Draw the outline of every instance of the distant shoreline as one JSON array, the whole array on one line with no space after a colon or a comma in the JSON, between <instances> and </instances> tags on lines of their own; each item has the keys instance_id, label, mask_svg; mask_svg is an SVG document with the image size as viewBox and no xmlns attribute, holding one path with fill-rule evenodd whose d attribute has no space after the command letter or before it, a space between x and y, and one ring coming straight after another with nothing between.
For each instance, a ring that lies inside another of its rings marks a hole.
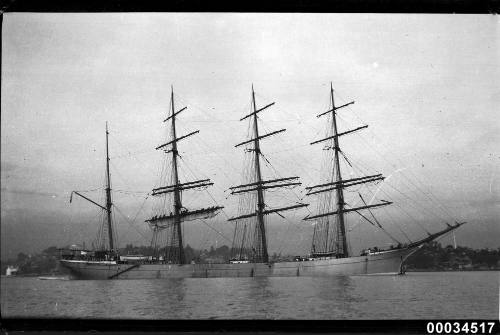
<instances>
[{"instance_id":1,"label":"distant shoreline","mask_svg":"<svg viewBox=\"0 0 500 335\"><path fill-rule=\"evenodd\" d=\"M495 269L483 269L461 270L445 270L423 269L418 269L406 270L406 273L410 272L414 273L423 272L489 272L500 271L500 267ZM31 274L13 275L11 276L1 275L2 278L30 278L42 276L56 276L65 275L62 273L53 273L49 274L45 273L42 273L38 274Z\"/></svg>"},{"instance_id":2,"label":"distant shoreline","mask_svg":"<svg viewBox=\"0 0 500 335\"><path fill-rule=\"evenodd\" d=\"M407 269L406 272L473 272L492 271L500 271L500 268L496 268L494 269L480 269L460 270L454 270L452 269L448 270L438 269Z\"/></svg>"},{"instance_id":3,"label":"distant shoreline","mask_svg":"<svg viewBox=\"0 0 500 335\"><path fill-rule=\"evenodd\" d=\"M406 272L445 272L468 271L500 271L500 247L496 249L484 249L476 250L459 246L455 248L451 245L444 247L440 244L434 242L426 245L405 260L404 265ZM60 248L52 246L35 255L28 255L20 252L15 259L10 259L5 262L1 262L1 274L6 274L7 266L13 266L18 269L17 276L40 276L58 274L61 270L57 264L60 257ZM187 245L185 249L187 259L194 259L197 263L210 262L221 263L228 262L232 256L230 247L225 245L215 248L200 250L194 249ZM155 252L149 247L128 245L120 250L121 255L151 255ZM273 255L272 259L289 260L295 259L293 255Z\"/></svg>"}]
</instances>

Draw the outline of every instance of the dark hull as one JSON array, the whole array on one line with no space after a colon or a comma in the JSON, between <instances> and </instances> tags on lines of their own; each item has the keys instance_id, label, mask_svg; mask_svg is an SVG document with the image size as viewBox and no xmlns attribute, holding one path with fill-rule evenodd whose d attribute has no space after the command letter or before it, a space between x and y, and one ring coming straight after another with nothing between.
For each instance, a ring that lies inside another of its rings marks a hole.
<instances>
[{"instance_id":1,"label":"dark hull","mask_svg":"<svg viewBox=\"0 0 500 335\"><path fill-rule=\"evenodd\" d=\"M172 278L205 278L228 277L274 277L307 276L354 275L379 274L386 273L398 274L401 270L402 262L411 254L416 251L418 247L410 248L396 249L368 255L345 258L317 259L313 261L266 263L220 264L150 264L146 263L136 264L113 264L102 262L92 262L68 260L60 260L61 266L69 270L74 278L79 279L149 279Z\"/></svg>"}]
</instances>

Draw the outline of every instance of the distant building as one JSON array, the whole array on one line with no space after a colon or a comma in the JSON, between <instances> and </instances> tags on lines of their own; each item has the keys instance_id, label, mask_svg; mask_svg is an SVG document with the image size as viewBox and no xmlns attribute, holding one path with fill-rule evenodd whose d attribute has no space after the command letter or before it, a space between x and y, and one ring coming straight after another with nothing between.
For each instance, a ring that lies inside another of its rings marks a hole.
<instances>
[{"instance_id":1,"label":"distant building","mask_svg":"<svg viewBox=\"0 0 500 335\"><path fill-rule=\"evenodd\" d=\"M459 255L453 254L451 254L449 262L445 265L449 268L461 270L471 270L473 266L472 261L469 257L464 254Z\"/></svg>"},{"instance_id":2,"label":"distant building","mask_svg":"<svg viewBox=\"0 0 500 335\"><path fill-rule=\"evenodd\" d=\"M473 265L471 264L459 264L458 267L459 270L471 270L473 269Z\"/></svg>"},{"instance_id":3,"label":"distant building","mask_svg":"<svg viewBox=\"0 0 500 335\"><path fill-rule=\"evenodd\" d=\"M11 276L16 275L19 269L17 267L11 266L9 265L6 270L6 276Z\"/></svg>"}]
</instances>

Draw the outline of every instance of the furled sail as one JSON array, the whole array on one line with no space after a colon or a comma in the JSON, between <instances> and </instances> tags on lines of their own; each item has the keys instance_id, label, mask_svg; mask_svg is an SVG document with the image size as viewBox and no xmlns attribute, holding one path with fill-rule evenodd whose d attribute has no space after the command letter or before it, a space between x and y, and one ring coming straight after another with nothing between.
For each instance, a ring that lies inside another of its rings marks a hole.
<instances>
[{"instance_id":1,"label":"furled sail","mask_svg":"<svg viewBox=\"0 0 500 335\"><path fill-rule=\"evenodd\" d=\"M212 206L214 207L203 208L195 210L189 210L185 209L179 213L179 218L181 222L190 221L198 219L206 219L210 218L215 217L218 213L223 207L219 206ZM152 228L156 228L160 230L170 227L176 222L176 217L174 213L167 214L154 216L146 221Z\"/></svg>"}]
</instances>

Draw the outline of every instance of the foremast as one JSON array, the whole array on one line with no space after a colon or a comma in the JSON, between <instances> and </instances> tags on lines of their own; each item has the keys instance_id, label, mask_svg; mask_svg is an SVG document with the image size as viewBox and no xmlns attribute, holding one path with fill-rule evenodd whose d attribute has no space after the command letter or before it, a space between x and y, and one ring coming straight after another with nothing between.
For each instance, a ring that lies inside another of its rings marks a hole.
<instances>
[{"instance_id":1,"label":"foremast","mask_svg":"<svg viewBox=\"0 0 500 335\"><path fill-rule=\"evenodd\" d=\"M332 83L331 86L331 102L333 111L331 121L334 137L334 146L333 148L334 152L335 168L336 178L340 185L342 185L342 179L340 167L339 156L340 147L339 146L337 126L336 118L334 96ZM340 229L342 241L342 251L343 257L348 257L348 251L345 231L344 210L344 201L343 188L341 187L336 188L337 194L338 204L337 202Z\"/></svg>"},{"instance_id":2,"label":"foremast","mask_svg":"<svg viewBox=\"0 0 500 335\"><path fill-rule=\"evenodd\" d=\"M354 101L348 103L337 107L335 105L333 85L331 84L330 91L331 105L331 109L318 115L317 118L331 114L331 127L332 135L320 140L310 143L311 145L330 141L330 145L326 148L334 150L333 168L331 181L327 183L306 187L307 195L336 191L336 207L334 211L326 211L313 215L308 215L304 220L320 220L320 226L316 225L312 245L312 250L311 254L316 257L329 256L335 256L339 258L349 257L349 248L346 233L345 214L351 212L356 212L364 218L371 222L371 221L358 211L392 204L386 200L376 204L362 206L354 208L346 208L345 205L343 189L355 185L383 180L385 178L380 174L350 179L343 179L340 166L340 154L342 154L339 143L339 137L369 127L364 126L343 132L338 133L336 111L344 107L354 104ZM329 217L336 216L338 227L333 231L337 234L332 238L329 234L331 229ZM316 237L324 243L315 244L315 237ZM322 233L318 232L322 229ZM333 243L329 242L333 239Z\"/></svg>"},{"instance_id":3,"label":"foremast","mask_svg":"<svg viewBox=\"0 0 500 335\"><path fill-rule=\"evenodd\" d=\"M157 147L156 150L162 150L167 155L171 154L172 166L172 180L173 184L159 187L152 190L152 196L164 197L172 192L173 196L173 213L166 214L168 208L164 208L164 214L156 215L145 221L150 224L155 233L168 229L169 234L167 244L165 247L165 260L184 265L186 261L183 244L182 222L202 218L206 218L214 216L224 207L216 206L205 208L189 210L182 205L182 190L208 187L214 184L208 179L199 180L181 183L179 176L178 158L179 156L177 142L195 134L199 133L199 129L177 138L176 119L178 114L187 109L187 106L175 112L174 93L172 86L170 99L171 113L163 122L170 121L171 135L172 137L170 141Z\"/></svg>"},{"instance_id":4,"label":"foremast","mask_svg":"<svg viewBox=\"0 0 500 335\"><path fill-rule=\"evenodd\" d=\"M277 130L264 135L259 135L258 120L257 114L262 111L275 104L274 102L261 108L257 109L254 89L252 84L252 105L253 111L239 120L242 121L252 117L253 138L235 145L237 147L253 143L253 149L246 149L253 152L254 158L254 164L255 180L251 183L230 187L231 194L236 194L252 192L256 192L257 198L257 202L255 212L241 214L235 217L228 219L228 221L236 221L251 218L257 218L256 229L256 236L253 242L253 252L252 261L257 262L268 263L269 261L265 222L265 215L281 212L301 207L309 206L306 204L301 204L278 208L266 209L265 196L264 189L301 185L301 183L297 181L299 177L294 177L280 178L269 180L263 180L260 161L261 156L260 141L262 139L285 131L286 129ZM241 255L246 234L246 226L245 224L240 250Z\"/></svg>"}]
</instances>

